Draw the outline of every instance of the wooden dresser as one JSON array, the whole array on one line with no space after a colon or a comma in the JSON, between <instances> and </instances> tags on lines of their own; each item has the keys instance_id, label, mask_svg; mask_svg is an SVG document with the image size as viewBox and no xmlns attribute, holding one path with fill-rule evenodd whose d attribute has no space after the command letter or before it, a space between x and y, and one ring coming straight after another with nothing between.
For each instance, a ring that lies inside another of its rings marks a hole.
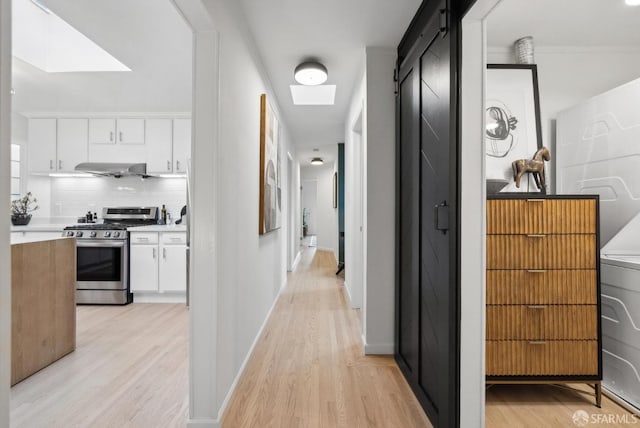
<instances>
[{"instance_id":1,"label":"wooden dresser","mask_svg":"<svg viewBox=\"0 0 640 428\"><path fill-rule=\"evenodd\" d=\"M488 383L570 383L582 382L595 385L596 405L600 407L601 395L600 382L602 378L601 348L598 211L599 196L547 195L497 195L488 197L487 209L486 375Z\"/></svg>"}]
</instances>

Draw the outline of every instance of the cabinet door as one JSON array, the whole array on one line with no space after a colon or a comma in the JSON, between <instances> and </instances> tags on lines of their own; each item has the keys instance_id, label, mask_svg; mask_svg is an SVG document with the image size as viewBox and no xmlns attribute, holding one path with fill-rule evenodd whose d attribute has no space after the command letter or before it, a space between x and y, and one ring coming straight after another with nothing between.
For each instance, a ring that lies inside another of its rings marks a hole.
<instances>
[{"instance_id":1,"label":"cabinet door","mask_svg":"<svg viewBox=\"0 0 640 428\"><path fill-rule=\"evenodd\" d=\"M36 118L28 120L28 172L55 172L56 168L56 129L57 127L55 118Z\"/></svg>"},{"instance_id":2,"label":"cabinet door","mask_svg":"<svg viewBox=\"0 0 640 428\"><path fill-rule=\"evenodd\" d=\"M77 164L88 161L88 119L74 118L72 119L58 119L57 142L57 171L72 172Z\"/></svg>"},{"instance_id":3,"label":"cabinet door","mask_svg":"<svg viewBox=\"0 0 640 428\"><path fill-rule=\"evenodd\" d=\"M147 291L158 292L158 245L130 245L130 287L132 292Z\"/></svg>"},{"instance_id":4,"label":"cabinet door","mask_svg":"<svg viewBox=\"0 0 640 428\"><path fill-rule=\"evenodd\" d=\"M171 119L147 119L145 125L146 131L145 140L146 152L147 172L154 173L171 173L173 169L172 164L172 123Z\"/></svg>"},{"instance_id":5,"label":"cabinet door","mask_svg":"<svg viewBox=\"0 0 640 428\"><path fill-rule=\"evenodd\" d=\"M191 119L174 119L173 124L173 149L174 171L176 173L186 173L187 161L190 157L191 143Z\"/></svg>"},{"instance_id":6,"label":"cabinet door","mask_svg":"<svg viewBox=\"0 0 640 428\"><path fill-rule=\"evenodd\" d=\"M159 273L159 285L160 291L186 291L186 246L182 245L161 245L161 257Z\"/></svg>"},{"instance_id":7,"label":"cabinet door","mask_svg":"<svg viewBox=\"0 0 640 428\"><path fill-rule=\"evenodd\" d=\"M120 144L145 144L145 120L136 118L137 119L117 119L117 142Z\"/></svg>"},{"instance_id":8,"label":"cabinet door","mask_svg":"<svg viewBox=\"0 0 640 428\"><path fill-rule=\"evenodd\" d=\"M98 119L89 119L89 144L116 144L115 125L115 119L107 118L102 118Z\"/></svg>"}]
</instances>

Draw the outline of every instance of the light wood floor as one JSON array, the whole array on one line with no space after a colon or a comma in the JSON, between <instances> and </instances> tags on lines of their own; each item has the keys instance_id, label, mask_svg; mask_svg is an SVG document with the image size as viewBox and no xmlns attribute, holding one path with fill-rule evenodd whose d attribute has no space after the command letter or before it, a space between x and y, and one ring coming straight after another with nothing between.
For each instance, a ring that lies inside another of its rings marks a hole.
<instances>
[{"instance_id":1,"label":"light wood floor","mask_svg":"<svg viewBox=\"0 0 640 428\"><path fill-rule=\"evenodd\" d=\"M335 259L328 253L306 248L297 271L289 276L289 284L279 300L230 403L223 422L223 428L374 427L431 427L391 357L369 357L362 355L359 312L349 309L343 291L342 278L335 276ZM188 395L188 312L184 305L150 304L135 304L122 307L78 306L77 350L12 388L11 426L17 428L122 428L185 427L187 418ZM629 415L626 411L604 396L602 410L592 404L593 397L549 386L495 385L487 391L486 428L573 427L572 416L575 411L584 409L588 414ZM629 426L625 424L588 424L605 427Z\"/></svg>"},{"instance_id":2,"label":"light wood floor","mask_svg":"<svg viewBox=\"0 0 640 428\"><path fill-rule=\"evenodd\" d=\"M335 258L329 253L307 248L296 272L289 277L289 284L280 298L231 401L223 421L223 428L260 427L288 428L309 427L368 427L403 428L431 426L402 376L392 357L363 356L360 327L356 312L348 307L343 291L342 279L335 276Z\"/></svg>"},{"instance_id":3,"label":"light wood floor","mask_svg":"<svg viewBox=\"0 0 640 428\"><path fill-rule=\"evenodd\" d=\"M487 390L486 397L486 428L505 428L576 427L572 419L575 412L581 410L587 413L591 419L586 427L609 427L640 426L640 417L635 424L630 413L603 395L602 402L602 408L595 407L594 402L593 389L584 384L572 384L571 387L588 392L588 396L566 388L543 385L494 385ZM592 423L592 421L601 421L601 423Z\"/></svg>"},{"instance_id":4,"label":"light wood floor","mask_svg":"<svg viewBox=\"0 0 640 428\"><path fill-rule=\"evenodd\" d=\"M77 311L77 350L69 355L13 387L11 393L11 427L38 428L118 428L185 427L187 418L188 395L188 312L184 304L132 304L124 307L94 306L78 306Z\"/></svg>"}]
</instances>

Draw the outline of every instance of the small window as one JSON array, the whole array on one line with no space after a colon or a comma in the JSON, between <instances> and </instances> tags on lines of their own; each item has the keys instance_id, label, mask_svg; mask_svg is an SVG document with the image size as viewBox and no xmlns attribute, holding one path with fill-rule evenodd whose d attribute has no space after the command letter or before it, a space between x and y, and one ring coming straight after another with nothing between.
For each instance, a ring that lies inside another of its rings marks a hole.
<instances>
[{"instance_id":1,"label":"small window","mask_svg":"<svg viewBox=\"0 0 640 428\"><path fill-rule=\"evenodd\" d=\"M11 200L18 199L21 195L21 185L20 156L20 145L11 144Z\"/></svg>"}]
</instances>

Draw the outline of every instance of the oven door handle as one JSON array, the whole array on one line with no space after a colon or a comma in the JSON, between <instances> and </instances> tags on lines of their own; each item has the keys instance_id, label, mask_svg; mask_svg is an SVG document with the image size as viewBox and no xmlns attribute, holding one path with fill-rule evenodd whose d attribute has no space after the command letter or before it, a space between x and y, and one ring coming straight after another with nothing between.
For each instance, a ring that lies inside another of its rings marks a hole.
<instances>
[{"instance_id":1,"label":"oven door handle","mask_svg":"<svg viewBox=\"0 0 640 428\"><path fill-rule=\"evenodd\" d=\"M104 241L96 242L97 241L90 242L92 241L77 241L77 247L103 247L118 248L122 248L126 246L126 241L108 241Z\"/></svg>"}]
</instances>

